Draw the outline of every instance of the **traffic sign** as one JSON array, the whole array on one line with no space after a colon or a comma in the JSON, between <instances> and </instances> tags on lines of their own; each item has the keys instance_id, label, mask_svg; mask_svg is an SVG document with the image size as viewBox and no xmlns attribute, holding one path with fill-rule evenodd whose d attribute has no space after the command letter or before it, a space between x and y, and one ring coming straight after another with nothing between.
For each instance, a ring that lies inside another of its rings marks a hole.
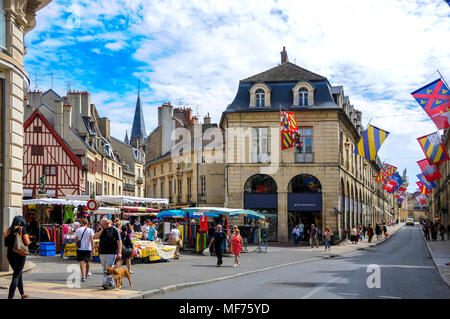
<instances>
[{"instance_id":1,"label":"traffic sign","mask_svg":"<svg viewBox=\"0 0 450 319\"><path fill-rule=\"evenodd\" d=\"M90 211L94 211L98 210L99 206L99 205L98 201L92 199L87 202L87 206Z\"/></svg>"}]
</instances>

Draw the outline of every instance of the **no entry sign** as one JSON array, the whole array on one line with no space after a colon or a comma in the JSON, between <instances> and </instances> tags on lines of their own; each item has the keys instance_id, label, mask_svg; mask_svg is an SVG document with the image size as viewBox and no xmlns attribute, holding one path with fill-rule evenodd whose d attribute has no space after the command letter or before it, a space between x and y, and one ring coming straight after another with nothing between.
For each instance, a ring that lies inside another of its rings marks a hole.
<instances>
[{"instance_id":1,"label":"no entry sign","mask_svg":"<svg viewBox=\"0 0 450 319\"><path fill-rule=\"evenodd\" d=\"M87 206L90 211L94 211L98 210L99 206L99 203L95 200L90 200L87 202Z\"/></svg>"}]
</instances>

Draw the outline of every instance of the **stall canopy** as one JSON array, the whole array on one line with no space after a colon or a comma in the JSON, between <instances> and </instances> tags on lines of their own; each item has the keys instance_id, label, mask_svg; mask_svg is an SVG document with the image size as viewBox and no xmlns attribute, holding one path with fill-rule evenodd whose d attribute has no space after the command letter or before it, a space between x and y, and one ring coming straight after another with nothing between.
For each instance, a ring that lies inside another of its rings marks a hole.
<instances>
[{"instance_id":1,"label":"stall canopy","mask_svg":"<svg viewBox=\"0 0 450 319\"><path fill-rule=\"evenodd\" d=\"M135 212L150 213L155 213L155 215L161 211L158 209L142 207L124 206L120 208L123 210Z\"/></svg>"},{"instance_id":2,"label":"stall canopy","mask_svg":"<svg viewBox=\"0 0 450 319\"><path fill-rule=\"evenodd\" d=\"M157 218L183 218L186 216L179 210L167 210L163 211L158 214L157 213Z\"/></svg>"},{"instance_id":3,"label":"stall canopy","mask_svg":"<svg viewBox=\"0 0 450 319\"><path fill-rule=\"evenodd\" d=\"M188 208L184 208L183 207L182 212L196 213L209 213L227 216L241 216L261 219L265 219L265 216L261 214L251 210L245 209L233 209L229 208L211 207L190 207Z\"/></svg>"},{"instance_id":4,"label":"stall canopy","mask_svg":"<svg viewBox=\"0 0 450 319\"><path fill-rule=\"evenodd\" d=\"M140 197L122 196L96 196L95 199L100 202L116 204L142 203L165 204L169 204L169 200L166 198L144 198ZM74 200L83 200L87 201L91 199L89 195L67 195L65 199Z\"/></svg>"},{"instance_id":5,"label":"stall canopy","mask_svg":"<svg viewBox=\"0 0 450 319\"><path fill-rule=\"evenodd\" d=\"M39 198L37 199L32 199L24 200L22 201L23 205L29 205L33 204L44 205L70 205L77 206L81 205L83 206L87 205L87 201L80 200L76 200L53 198Z\"/></svg>"}]
</instances>

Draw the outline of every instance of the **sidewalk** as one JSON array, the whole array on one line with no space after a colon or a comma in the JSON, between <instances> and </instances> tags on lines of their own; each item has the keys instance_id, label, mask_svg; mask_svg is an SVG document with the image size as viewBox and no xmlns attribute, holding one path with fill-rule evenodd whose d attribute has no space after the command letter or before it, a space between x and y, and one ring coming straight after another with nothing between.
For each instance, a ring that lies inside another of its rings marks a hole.
<instances>
[{"instance_id":1,"label":"sidewalk","mask_svg":"<svg viewBox=\"0 0 450 319\"><path fill-rule=\"evenodd\" d=\"M129 287L128 282L124 281L124 286L120 292L110 290L104 291L100 286L103 274L99 263L91 263L92 278L86 282L82 283L80 289L69 289L65 283L69 275L68 267L78 265L75 260L64 260L57 256L53 257L29 256L28 260L35 264L33 271L24 273L24 285L26 293L30 293L30 298L60 299L65 298L75 299L118 298L148 298L154 295L183 288L227 279L295 264L342 256L384 242L384 238L377 240L373 237L373 243L367 243L367 239L355 245L349 243L339 246L332 246L330 252L324 252L324 245L318 248L289 246L283 247L269 245L267 253L255 253L256 246L249 246L249 253L242 253L240 258L241 264L237 269L233 267L234 257L225 257L223 267L216 268L216 257L184 253L180 260L148 264L139 264L131 266L134 272L132 276L133 287ZM6 298L8 285L11 277L0 277L0 299ZM389 238L403 225L398 227L388 228Z\"/></svg>"},{"instance_id":2,"label":"sidewalk","mask_svg":"<svg viewBox=\"0 0 450 319\"><path fill-rule=\"evenodd\" d=\"M443 280L450 286L450 239L449 241L446 233L444 242L439 235L436 241L431 240L426 241L424 236L424 241L426 242L428 249L437 268Z\"/></svg>"}]
</instances>

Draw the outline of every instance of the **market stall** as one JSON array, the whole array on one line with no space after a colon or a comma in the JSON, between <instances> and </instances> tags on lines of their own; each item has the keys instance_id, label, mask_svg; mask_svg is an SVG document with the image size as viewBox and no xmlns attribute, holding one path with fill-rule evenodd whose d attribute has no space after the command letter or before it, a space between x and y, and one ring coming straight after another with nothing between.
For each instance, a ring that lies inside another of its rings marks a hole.
<instances>
[{"instance_id":1,"label":"market stall","mask_svg":"<svg viewBox=\"0 0 450 319\"><path fill-rule=\"evenodd\" d=\"M39 251L42 256L53 256L62 250L65 243L69 241L73 223L77 218L81 218L88 214L86 206L86 201L74 200L69 200L54 198L40 198L36 199L22 200L23 208L23 216L28 222L28 231L31 240L30 249L36 253Z\"/></svg>"}]
</instances>

